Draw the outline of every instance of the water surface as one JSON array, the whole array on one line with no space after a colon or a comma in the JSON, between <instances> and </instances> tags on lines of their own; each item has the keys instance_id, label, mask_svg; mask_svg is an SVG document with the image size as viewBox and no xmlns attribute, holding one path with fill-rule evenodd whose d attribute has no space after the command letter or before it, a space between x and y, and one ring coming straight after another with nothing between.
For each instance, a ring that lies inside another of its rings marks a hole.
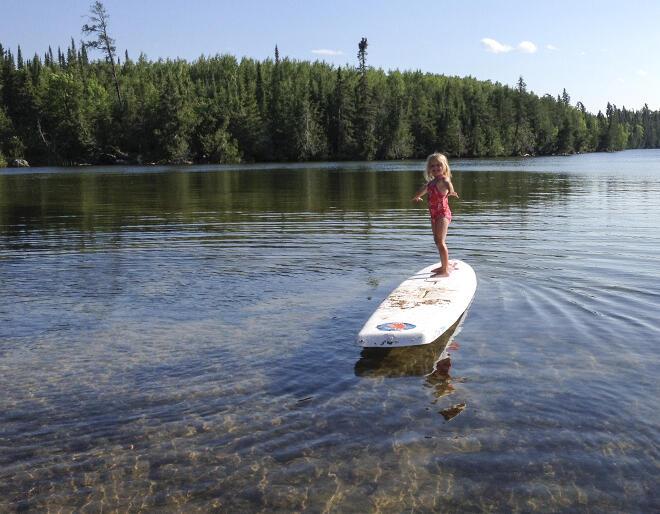
<instances>
[{"instance_id":1,"label":"water surface","mask_svg":"<svg viewBox=\"0 0 660 514\"><path fill-rule=\"evenodd\" d=\"M461 329L424 348L370 353L354 345L355 334L384 297L406 277L438 259L425 206L409 200L421 183L421 162L225 166L0 170L0 477L0 510L178 510L355 512L448 511L579 511L648 512L658 508L658 360L660 281L660 151L648 150L560 157L452 161L458 200L452 199L453 218L448 239L451 256L469 261L478 275L478 292ZM449 376L433 372L437 361L448 356L452 365Z\"/></svg>"}]
</instances>

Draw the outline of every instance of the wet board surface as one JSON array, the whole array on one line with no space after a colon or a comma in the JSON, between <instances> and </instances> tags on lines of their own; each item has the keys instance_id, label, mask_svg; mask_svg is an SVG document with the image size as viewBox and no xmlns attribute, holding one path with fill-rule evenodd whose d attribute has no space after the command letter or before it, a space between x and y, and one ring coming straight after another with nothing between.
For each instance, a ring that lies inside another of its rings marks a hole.
<instances>
[{"instance_id":1,"label":"wet board surface","mask_svg":"<svg viewBox=\"0 0 660 514\"><path fill-rule=\"evenodd\" d=\"M455 323L467 310L474 296L477 284L476 275L471 266L461 260L450 260L451 273L450 277L436 277L431 270L441 267L441 262L431 265L419 271L400 284L380 305L364 325L356 340L357 344L364 347L390 347L423 345L435 341Z\"/></svg>"}]
</instances>

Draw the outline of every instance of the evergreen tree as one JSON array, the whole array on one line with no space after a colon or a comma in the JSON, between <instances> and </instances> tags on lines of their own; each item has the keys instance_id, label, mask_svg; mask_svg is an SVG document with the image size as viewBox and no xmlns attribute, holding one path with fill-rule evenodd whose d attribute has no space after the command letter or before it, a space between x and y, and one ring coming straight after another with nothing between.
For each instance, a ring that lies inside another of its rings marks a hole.
<instances>
[{"instance_id":1,"label":"evergreen tree","mask_svg":"<svg viewBox=\"0 0 660 514\"><path fill-rule=\"evenodd\" d=\"M44 136L40 121L38 99L38 89L33 82L31 75L27 69L18 70L14 68L13 58L9 52L8 57L3 67L4 71L3 99L6 114L11 121L15 131L13 143L5 143L13 146L15 158L23 157L32 162L48 162L48 139ZM21 149L25 149L22 155L16 155Z\"/></svg>"},{"instance_id":2,"label":"evergreen tree","mask_svg":"<svg viewBox=\"0 0 660 514\"><path fill-rule=\"evenodd\" d=\"M402 74L397 71L391 73L387 78L386 82L387 92L383 111L384 119L377 125L380 130L376 137L382 144L378 157L382 159L404 159L413 155L413 139L408 121L408 103L405 92L405 84Z\"/></svg>"},{"instance_id":3,"label":"evergreen tree","mask_svg":"<svg viewBox=\"0 0 660 514\"><path fill-rule=\"evenodd\" d=\"M372 159L375 154L374 122L370 97L368 77L366 60L368 43L366 38L363 37L358 45L358 65L359 79L355 95L356 99L355 120L356 137L359 157L366 160Z\"/></svg>"},{"instance_id":4,"label":"evergreen tree","mask_svg":"<svg viewBox=\"0 0 660 514\"><path fill-rule=\"evenodd\" d=\"M592 115L580 101L572 108L568 92L540 97L530 92L521 76L513 87L496 83L410 71L378 71L367 67L367 41L364 37L358 46L358 66L337 68L322 62L294 61L282 57L276 46L274 60L257 61L225 55L188 62L182 60L150 62L142 53L134 63L125 52L120 91L106 51L100 60L88 60L87 47L72 40L70 46L54 58L52 49L26 60L19 48L17 61L11 51L0 46L0 153L5 163L14 158L26 158L32 165L86 162L189 162L225 162L282 160L423 158L435 149L456 156L541 155L601 150L612 151L628 148L656 148L660 146L660 113L645 106L639 112L609 104L604 114Z\"/></svg>"},{"instance_id":5,"label":"evergreen tree","mask_svg":"<svg viewBox=\"0 0 660 514\"><path fill-rule=\"evenodd\" d=\"M587 142L588 130L584 113L580 110L572 113L574 121L573 136L573 151L577 153L588 151L588 140Z\"/></svg>"},{"instance_id":6,"label":"evergreen tree","mask_svg":"<svg viewBox=\"0 0 660 514\"><path fill-rule=\"evenodd\" d=\"M647 104L645 104L641 112L641 121L643 133L643 148L652 148L657 147L657 139L658 129L657 124L652 124L653 116Z\"/></svg>"},{"instance_id":7,"label":"evergreen tree","mask_svg":"<svg viewBox=\"0 0 660 514\"><path fill-rule=\"evenodd\" d=\"M281 161L286 161L288 155L291 150L287 145L289 136L286 125L287 117L287 99L284 91L285 87L285 78L283 77L282 64L280 60L278 47L276 45L275 50L275 61L269 86L268 119L271 144L270 154L274 160Z\"/></svg>"},{"instance_id":8,"label":"evergreen tree","mask_svg":"<svg viewBox=\"0 0 660 514\"><path fill-rule=\"evenodd\" d=\"M240 88L238 105L235 112L231 115L227 129L234 138L238 149L240 147L241 159L249 162L267 160L268 136L264 122L263 87L261 76L261 64L245 58L241 61L238 73L240 78L239 83Z\"/></svg>"},{"instance_id":9,"label":"evergreen tree","mask_svg":"<svg viewBox=\"0 0 660 514\"><path fill-rule=\"evenodd\" d=\"M326 137L318 120L319 117L315 107L308 96L301 95L296 97L295 118L299 122L295 125L297 160L305 161L324 158L327 154L327 148Z\"/></svg>"},{"instance_id":10,"label":"evergreen tree","mask_svg":"<svg viewBox=\"0 0 660 514\"><path fill-rule=\"evenodd\" d=\"M571 125L570 117L566 115L563 120L561 128L558 132L557 139L557 151L561 154L567 154L572 153L573 149L573 129Z\"/></svg>"},{"instance_id":11,"label":"evergreen tree","mask_svg":"<svg viewBox=\"0 0 660 514\"><path fill-rule=\"evenodd\" d=\"M512 137L513 146L512 150L515 155L526 155L533 154L536 146L535 137L529 119L526 106L528 97L526 90L526 84L522 76L520 76L517 84L515 100L515 125Z\"/></svg>"},{"instance_id":12,"label":"evergreen tree","mask_svg":"<svg viewBox=\"0 0 660 514\"><path fill-rule=\"evenodd\" d=\"M341 66L337 70L335 88L330 104L330 109L328 127L329 144L333 158L341 160L353 157L354 140L352 118L352 112L346 94L346 86L343 72Z\"/></svg>"},{"instance_id":13,"label":"evergreen tree","mask_svg":"<svg viewBox=\"0 0 660 514\"><path fill-rule=\"evenodd\" d=\"M117 67L115 63L115 54L116 48L114 44L115 40L108 35L108 25L107 21L109 17L102 2L97 0L90 8L89 20L93 23L92 25L84 24L81 31L86 35L96 36L95 38L84 42L85 46L101 50L105 52L107 59L110 64L119 106L122 107L122 95L117 73Z\"/></svg>"},{"instance_id":14,"label":"evergreen tree","mask_svg":"<svg viewBox=\"0 0 660 514\"><path fill-rule=\"evenodd\" d=\"M178 70L173 66L165 74L161 89L159 103L155 116L155 133L158 146L164 153L165 159L169 162L181 163L186 161L190 158L189 136L191 128L191 108L184 89L187 85L184 77L175 75Z\"/></svg>"},{"instance_id":15,"label":"evergreen tree","mask_svg":"<svg viewBox=\"0 0 660 514\"><path fill-rule=\"evenodd\" d=\"M414 72L408 76L410 88L410 92L408 96L410 117L410 129L413 139L413 157L424 157L435 150L441 150L441 148L437 148L438 139L436 136L436 128L435 124L436 114L433 109L432 102L430 97L428 79L420 72Z\"/></svg>"},{"instance_id":16,"label":"evergreen tree","mask_svg":"<svg viewBox=\"0 0 660 514\"><path fill-rule=\"evenodd\" d=\"M262 117L265 113L265 97L263 81L262 72L262 68L261 63L257 63L256 89L256 99L259 110Z\"/></svg>"}]
</instances>

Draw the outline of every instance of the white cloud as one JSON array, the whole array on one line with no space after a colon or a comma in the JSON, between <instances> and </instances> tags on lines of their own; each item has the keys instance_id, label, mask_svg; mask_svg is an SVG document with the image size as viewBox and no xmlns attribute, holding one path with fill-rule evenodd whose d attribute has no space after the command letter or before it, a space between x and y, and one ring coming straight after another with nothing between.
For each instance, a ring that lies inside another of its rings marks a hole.
<instances>
[{"instance_id":1,"label":"white cloud","mask_svg":"<svg viewBox=\"0 0 660 514\"><path fill-rule=\"evenodd\" d=\"M487 52L496 53L507 53L516 50L526 53L535 53L537 50L537 46L533 43L529 41L521 41L516 48L507 45L490 38L483 38L481 41L483 47Z\"/></svg>"},{"instance_id":2,"label":"white cloud","mask_svg":"<svg viewBox=\"0 0 660 514\"><path fill-rule=\"evenodd\" d=\"M343 52L338 50L324 49L315 49L317 50L312 50L312 53L315 54L331 56L343 55Z\"/></svg>"},{"instance_id":3,"label":"white cloud","mask_svg":"<svg viewBox=\"0 0 660 514\"><path fill-rule=\"evenodd\" d=\"M535 44L529 41L523 41L518 45L518 49L523 52L528 53L534 53L538 50Z\"/></svg>"},{"instance_id":4,"label":"white cloud","mask_svg":"<svg viewBox=\"0 0 660 514\"><path fill-rule=\"evenodd\" d=\"M495 40L488 38L482 38L481 42L484 48L487 52L498 53L503 53L510 52L513 48L507 45L504 45Z\"/></svg>"},{"instance_id":5,"label":"white cloud","mask_svg":"<svg viewBox=\"0 0 660 514\"><path fill-rule=\"evenodd\" d=\"M646 70L640 69L638 70L637 70L636 74L641 77L645 77L649 74L648 73Z\"/></svg>"},{"instance_id":6,"label":"white cloud","mask_svg":"<svg viewBox=\"0 0 660 514\"><path fill-rule=\"evenodd\" d=\"M547 44L549 45L546 45L546 49L553 51L558 51L559 49L555 46L551 44Z\"/></svg>"}]
</instances>

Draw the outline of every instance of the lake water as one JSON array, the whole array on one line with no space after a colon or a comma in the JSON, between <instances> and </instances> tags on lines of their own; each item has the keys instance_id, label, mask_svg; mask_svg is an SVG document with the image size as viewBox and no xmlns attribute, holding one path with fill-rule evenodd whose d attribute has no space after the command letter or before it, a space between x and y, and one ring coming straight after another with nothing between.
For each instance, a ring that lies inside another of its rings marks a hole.
<instances>
[{"instance_id":1,"label":"lake water","mask_svg":"<svg viewBox=\"0 0 660 514\"><path fill-rule=\"evenodd\" d=\"M407 276L437 260L426 206L409 200L422 183L422 162L337 163L280 165L0 170L0 511L24 510L145 511L474 512L647 512L659 510L660 354L660 150L561 157L451 161L458 198L451 200L453 215L448 240L451 257L468 261L478 274L478 292L460 330L425 348L366 353L354 344L355 335L378 304ZM437 359L448 354L452 362L450 377L432 374Z\"/></svg>"}]
</instances>

